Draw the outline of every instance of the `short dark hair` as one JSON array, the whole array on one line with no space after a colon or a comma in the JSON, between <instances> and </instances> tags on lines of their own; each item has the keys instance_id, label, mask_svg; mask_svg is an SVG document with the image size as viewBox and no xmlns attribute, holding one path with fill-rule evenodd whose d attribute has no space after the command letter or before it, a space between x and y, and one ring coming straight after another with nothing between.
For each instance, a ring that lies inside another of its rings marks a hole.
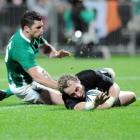
<instances>
[{"instance_id":1,"label":"short dark hair","mask_svg":"<svg viewBox=\"0 0 140 140\"><path fill-rule=\"evenodd\" d=\"M42 16L38 13L34 11L26 11L21 19L21 28L23 29L25 25L26 25L30 27L34 24L34 20L41 21L42 20Z\"/></svg>"}]
</instances>

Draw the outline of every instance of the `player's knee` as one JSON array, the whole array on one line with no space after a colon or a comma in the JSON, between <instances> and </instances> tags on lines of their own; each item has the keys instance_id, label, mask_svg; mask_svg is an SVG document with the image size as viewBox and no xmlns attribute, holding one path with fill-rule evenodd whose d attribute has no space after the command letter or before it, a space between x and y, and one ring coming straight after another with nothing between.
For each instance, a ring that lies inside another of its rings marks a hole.
<instances>
[{"instance_id":1,"label":"player's knee","mask_svg":"<svg viewBox=\"0 0 140 140\"><path fill-rule=\"evenodd\" d=\"M130 91L125 95L124 96L121 101L121 105L126 106L136 101L136 94L134 92Z\"/></svg>"},{"instance_id":2,"label":"player's knee","mask_svg":"<svg viewBox=\"0 0 140 140\"><path fill-rule=\"evenodd\" d=\"M129 96L129 100L128 104L130 104L136 101L136 94L133 92L131 90Z\"/></svg>"},{"instance_id":3,"label":"player's knee","mask_svg":"<svg viewBox=\"0 0 140 140\"><path fill-rule=\"evenodd\" d=\"M131 91L129 97L130 95L130 98L132 102L136 101L136 94L135 93Z\"/></svg>"}]
</instances>

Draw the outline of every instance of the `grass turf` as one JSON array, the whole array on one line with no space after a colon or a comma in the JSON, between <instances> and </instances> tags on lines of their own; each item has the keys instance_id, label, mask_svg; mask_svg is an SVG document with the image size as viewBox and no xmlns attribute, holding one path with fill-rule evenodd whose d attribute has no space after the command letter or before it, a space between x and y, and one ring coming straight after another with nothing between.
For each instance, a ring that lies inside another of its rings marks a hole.
<instances>
[{"instance_id":1,"label":"grass turf","mask_svg":"<svg viewBox=\"0 0 140 140\"><path fill-rule=\"evenodd\" d=\"M98 140L139 140L140 134L139 132L140 128L140 118L139 120L140 112L140 101L138 100L134 103L129 106L125 107L121 107L105 110L83 111L75 112L77 111L67 110L62 106L58 106L32 105L26 104L21 101L14 96L13 96L6 99L0 103L0 139L2 140L6 139L11 140L49 140L87 140L91 139ZM39 64L43 67L56 79L61 75L67 73L73 74L83 69L90 68L94 68L111 67L115 69L116 73L116 80L119 84L122 90L132 90L136 93L138 98L140 95L140 89L139 85L140 81L140 77L139 73L140 71L139 64L140 66L139 56L135 57L114 57L108 60L96 59L76 59L72 57L71 58L57 59L49 59L45 57L39 57L37 60ZM7 87L6 72L4 62L4 58L0 56L0 88L4 89Z\"/></svg>"}]
</instances>

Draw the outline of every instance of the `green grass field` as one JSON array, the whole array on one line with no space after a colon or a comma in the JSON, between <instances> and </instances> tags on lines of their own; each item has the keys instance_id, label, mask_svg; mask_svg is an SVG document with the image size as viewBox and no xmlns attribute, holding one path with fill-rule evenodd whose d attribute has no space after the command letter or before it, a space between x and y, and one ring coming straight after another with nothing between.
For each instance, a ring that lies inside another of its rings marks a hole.
<instances>
[{"instance_id":1,"label":"green grass field","mask_svg":"<svg viewBox=\"0 0 140 140\"><path fill-rule=\"evenodd\" d=\"M0 140L140 140L140 99L139 101L140 94L140 56L134 57L114 57L108 60L96 59L76 59L72 57L71 58L55 59L49 59L43 56L37 59L38 63L43 67L56 79L63 74L69 73L73 74L83 69L89 68L93 68L112 67L116 72L116 81L120 86L122 90L133 90L137 95L138 100L134 103L129 106L125 107L121 107L104 110L82 111L78 111L66 110L63 106L59 106L33 105L29 105L24 103L18 99L14 96L8 98L0 102ZM6 71L4 63L4 58L0 56L0 88L4 89L8 87L6 76Z\"/></svg>"}]
</instances>

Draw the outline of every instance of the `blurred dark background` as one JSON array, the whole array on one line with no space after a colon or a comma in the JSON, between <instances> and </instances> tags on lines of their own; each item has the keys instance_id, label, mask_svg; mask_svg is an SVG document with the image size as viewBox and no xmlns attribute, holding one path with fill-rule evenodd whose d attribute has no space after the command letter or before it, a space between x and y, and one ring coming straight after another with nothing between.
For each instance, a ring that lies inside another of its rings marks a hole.
<instances>
[{"instance_id":1,"label":"blurred dark background","mask_svg":"<svg viewBox=\"0 0 140 140\"><path fill-rule=\"evenodd\" d=\"M69 50L75 53L75 56L87 56L91 57L96 55L97 56L117 54L135 55L140 53L140 0L0 0L0 54L2 54L5 52L5 48L9 38L17 28L19 28L20 19L23 14L26 10L33 10L39 12L44 18L44 28L45 32L44 34L45 38L57 48L64 48Z\"/></svg>"}]
</instances>

